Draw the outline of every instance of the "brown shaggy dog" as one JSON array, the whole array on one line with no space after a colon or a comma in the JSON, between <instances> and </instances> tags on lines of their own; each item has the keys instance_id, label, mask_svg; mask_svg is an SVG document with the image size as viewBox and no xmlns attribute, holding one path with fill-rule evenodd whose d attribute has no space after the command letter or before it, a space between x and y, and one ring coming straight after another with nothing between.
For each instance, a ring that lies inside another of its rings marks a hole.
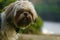
<instances>
[{"instance_id":1,"label":"brown shaggy dog","mask_svg":"<svg viewBox=\"0 0 60 40\"><path fill-rule=\"evenodd\" d=\"M18 29L20 28L24 29L28 27L30 23L33 23L37 17L37 16L36 12L32 3L28 1L17 1L13 3L12 3L8 6L7 6L5 11L1 14L2 19L1 24L1 35L3 36L0 36L1 38L1 40L17 40L18 38Z\"/></svg>"}]
</instances>

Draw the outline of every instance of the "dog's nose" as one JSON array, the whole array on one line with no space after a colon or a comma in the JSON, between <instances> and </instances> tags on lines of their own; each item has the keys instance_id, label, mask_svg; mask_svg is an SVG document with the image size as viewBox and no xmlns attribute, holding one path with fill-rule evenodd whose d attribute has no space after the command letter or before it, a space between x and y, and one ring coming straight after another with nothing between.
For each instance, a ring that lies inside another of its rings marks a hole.
<instances>
[{"instance_id":1,"label":"dog's nose","mask_svg":"<svg viewBox=\"0 0 60 40\"><path fill-rule=\"evenodd\" d=\"M25 16L27 16L27 13L24 13Z\"/></svg>"}]
</instances>

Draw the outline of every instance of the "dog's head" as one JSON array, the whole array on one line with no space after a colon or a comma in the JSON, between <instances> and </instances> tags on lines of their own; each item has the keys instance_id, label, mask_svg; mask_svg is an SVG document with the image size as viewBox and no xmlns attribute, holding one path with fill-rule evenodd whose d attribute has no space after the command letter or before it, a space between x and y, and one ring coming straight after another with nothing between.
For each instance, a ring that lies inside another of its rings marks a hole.
<instances>
[{"instance_id":1,"label":"dog's head","mask_svg":"<svg viewBox=\"0 0 60 40\"><path fill-rule=\"evenodd\" d=\"M7 7L6 12L5 10L7 22L13 23L16 27L22 27L20 26L24 27L28 26L28 25L34 21L36 21L34 20L38 17L37 16L36 12L32 3L28 1L17 1L13 3L8 6Z\"/></svg>"}]
</instances>

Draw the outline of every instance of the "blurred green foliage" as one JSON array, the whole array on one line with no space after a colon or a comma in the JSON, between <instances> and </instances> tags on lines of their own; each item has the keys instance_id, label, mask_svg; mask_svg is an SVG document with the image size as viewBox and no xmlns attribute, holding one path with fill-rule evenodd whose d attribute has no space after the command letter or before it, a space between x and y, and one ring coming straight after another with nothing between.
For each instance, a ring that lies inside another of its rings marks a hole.
<instances>
[{"instance_id":1,"label":"blurred green foliage","mask_svg":"<svg viewBox=\"0 0 60 40\"><path fill-rule=\"evenodd\" d=\"M52 0L54 1L50 0L43 0L42 3L37 4L39 3L35 3L35 7L37 12L41 17L43 20L48 21L60 22L60 1L58 0Z\"/></svg>"},{"instance_id":2,"label":"blurred green foliage","mask_svg":"<svg viewBox=\"0 0 60 40\"><path fill-rule=\"evenodd\" d=\"M39 4L35 4L35 7L38 13L45 12L53 12L60 13L60 6L54 5L47 5Z\"/></svg>"},{"instance_id":3,"label":"blurred green foliage","mask_svg":"<svg viewBox=\"0 0 60 40\"><path fill-rule=\"evenodd\" d=\"M15 1L17 0L0 0L0 12L2 12L2 9L6 6Z\"/></svg>"}]
</instances>

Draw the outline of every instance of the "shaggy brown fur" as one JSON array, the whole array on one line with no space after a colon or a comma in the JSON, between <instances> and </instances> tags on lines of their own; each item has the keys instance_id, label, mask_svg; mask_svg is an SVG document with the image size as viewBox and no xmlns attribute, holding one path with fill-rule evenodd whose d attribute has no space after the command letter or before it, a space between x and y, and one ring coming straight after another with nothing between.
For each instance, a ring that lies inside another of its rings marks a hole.
<instances>
[{"instance_id":1,"label":"shaggy brown fur","mask_svg":"<svg viewBox=\"0 0 60 40\"><path fill-rule=\"evenodd\" d=\"M1 14L2 19L1 26L1 37L0 35L1 39L2 40L17 40L19 38L18 35L19 33L15 30L21 28L23 29L28 27L30 23L33 23L37 17L37 16L36 12L32 3L28 1L17 1L13 3L12 3L8 6L7 6L5 11Z\"/></svg>"}]
</instances>

